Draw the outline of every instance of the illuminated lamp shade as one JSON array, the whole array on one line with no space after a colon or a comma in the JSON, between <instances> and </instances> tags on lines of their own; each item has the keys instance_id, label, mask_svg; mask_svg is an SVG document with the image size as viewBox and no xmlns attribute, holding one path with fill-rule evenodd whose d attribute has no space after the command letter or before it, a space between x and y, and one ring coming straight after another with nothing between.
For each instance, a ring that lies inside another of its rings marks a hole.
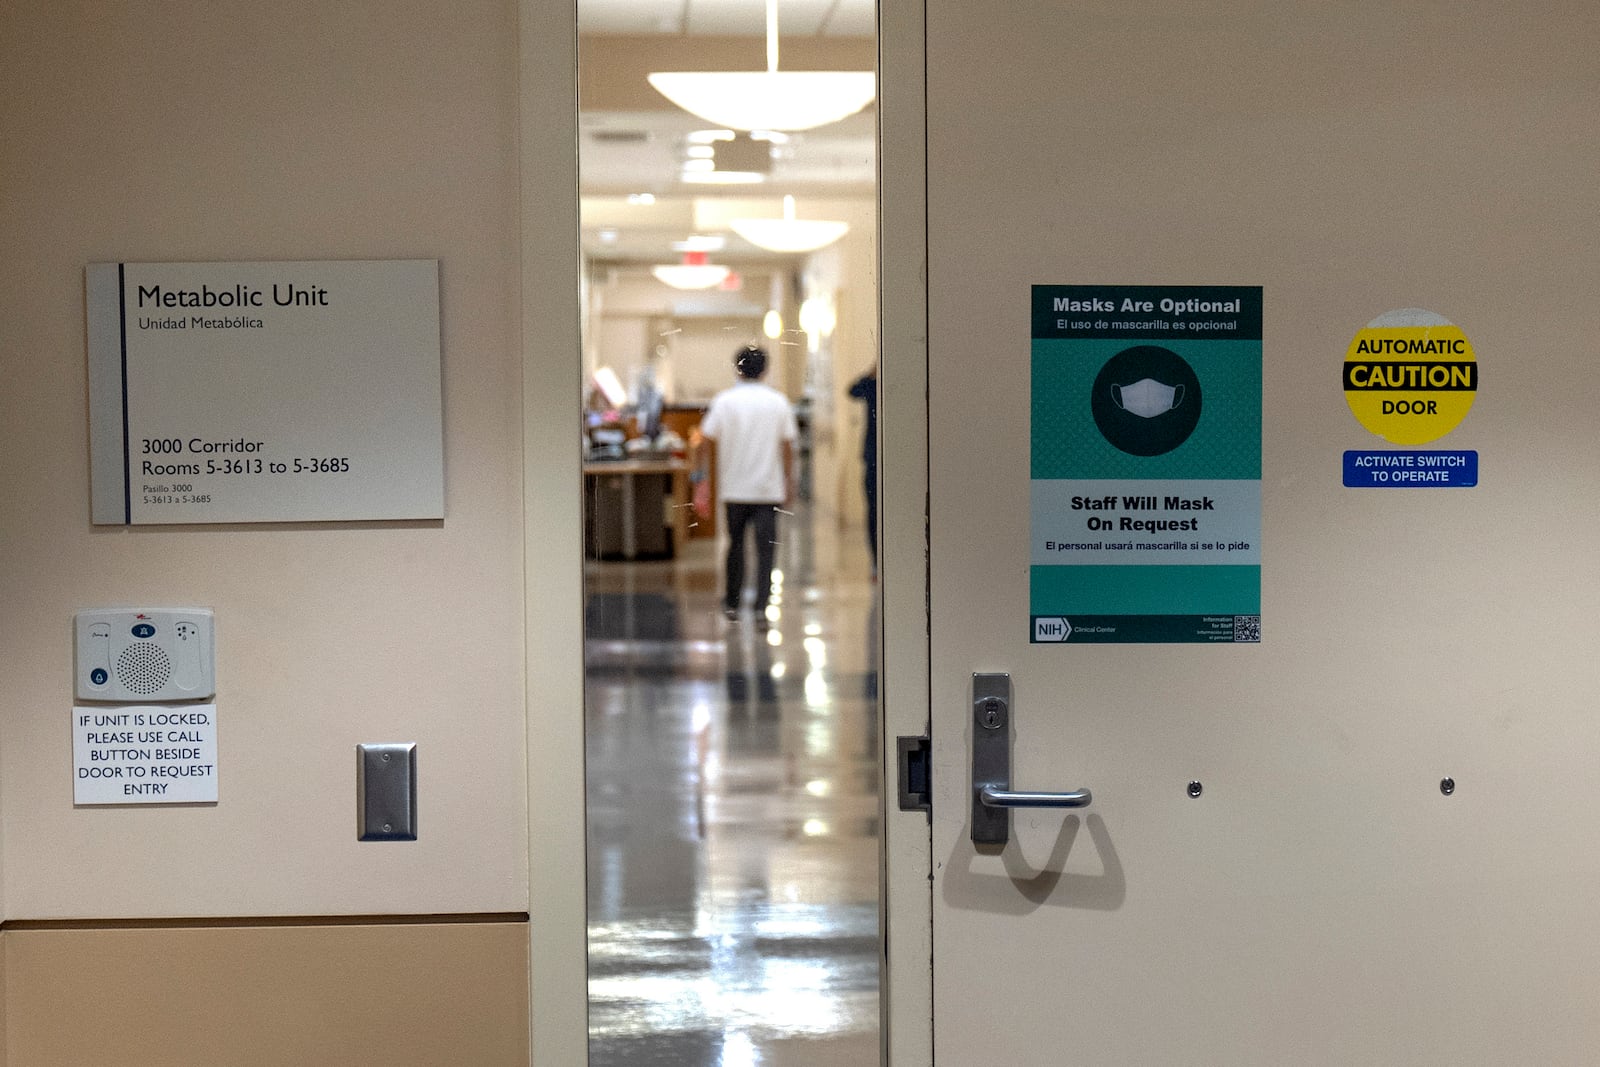
<instances>
[{"instance_id":1,"label":"illuminated lamp shade","mask_svg":"<svg viewBox=\"0 0 1600 1067\"><path fill-rule=\"evenodd\" d=\"M814 251L833 243L843 236L850 228L846 222L826 220L802 220L795 217L794 197L786 195L783 199L783 218L731 219L730 226L745 240L769 251L784 253L798 253Z\"/></svg>"},{"instance_id":2,"label":"illuminated lamp shade","mask_svg":"<svg viewBox=\"0 0 1600 1067\"><path fill-rule=\"evenodd\" d=\"M862 110L875 96L875 74L869 71L766 71L658 72L647 76L651 85L679 107L717 125L736 130L805 130L836 122Z\"/></svg>"},{"instance_id":3,"label":"illuminated lamp shade","mask_svg":"<svg viewBox=\"0 0 1600 1067\"><path fill-rule=\"evenodd\" d=\"M719 185L758 184L764 181L766 176L758 172L709 170L709 171L686 171L680 174L680 180L689 184L712 184Z\"/></svg>"},{"instance_id":4,"label":"illuminated lamp shade","mask_svg":"<svg viewBox=\"0 0 1600 1067\"><path fill-rule=\"evenodd\" d=\"M718 126L739 130L794 131L833 123L860 111L875 97L875 74L869 71L779 71L777 0L766 0L766 31L767 71L654 72L647 75L651 85L674 104Z\"/></svg>"},{"instance_id":5,"label":"illuminated lamp shade","mask_svg":"<svg viewBox=\"0 0 1600 1067\"><path fill-rule=\"evenodd\" d=\"M705 289L720 285L731 273L727 266L712 265L707 262L707 253L700 251L685 252L680 264L667 264L652 266L652 272L657 279L674 288L686 290Z\"/></svg>"}]
</instances>

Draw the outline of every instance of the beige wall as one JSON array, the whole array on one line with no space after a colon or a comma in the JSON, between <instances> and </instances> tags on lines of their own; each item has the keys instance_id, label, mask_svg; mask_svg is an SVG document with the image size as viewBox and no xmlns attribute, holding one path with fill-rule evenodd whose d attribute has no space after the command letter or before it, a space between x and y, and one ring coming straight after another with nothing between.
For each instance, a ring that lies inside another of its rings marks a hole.
<instances>
[{"instance_id":1,"label":"beige wall","mask_svg":"<svg viewBox=\"0 0 1600 1067\"><path fill-rule=\"evenodd\" d=\"M6 8L4 70L5 291L24 295L6 313L6 431L19 443L0 470L0 490L12 501L0 514L8 558L0 598L27 625L5 643L4 752L0 759L6 901L10 918L526 910L521 761L519 444L516 346L515 57L511 10L496 0L454 5L445 20L428 4L326 5L308 1L264 8L246 4L36 5ZM90 261L414 257L441 259L447 516L442 523L98 529L87 522L83 265ZM199 604L217 612L220 803L213 807L73 809L70 790L71 614L82 607L142 603ZM355 743L399 740L419 743L421 840L413 844L357 844L353 827Z\"/></svg>"},{"instance_id":2,"label":"beige wall","mask_svg":"<svg viewBox=\"0 0 1600 1067\"><path fill-rule=\"evenodd\" d=\"M674 289L655 279L643 263L618 266L596 265L590 291L589 335L585 346L591 370L609 365L631 391L638 371L659 347L658 375L669 403L701 403L732 382L731 355L744 343L767 343L777 361L768 381L782 389L785 384L784 363L800 363L802 350L769 344L760 331L770 294L771 269L764 266L748 270L739 267L740 289L688 291Z\"/></svg>"},{"instance_id":3,"label":"beige wall","mask_svg":"<svg viewBox=\"0 0 1600 1067\"><path fill-rule=\"evenodd\" d=\"M527 1064L526 981L485 981L487 975L526 975L528 959L526 928L521 922L395 925L12 930L4 937L4 965L28 980L15 983L8 1001L18 1023L8 1033L6 1062L21 1067L77 1067L88 1063L258 1067L381 1063L388 1067L434 1067L444 1064L502 1067Z\"/></svg>"},{"instance_id":4,"label":"beige wall","mask_svg":"<svg viewBox=\"0 0 1600 1067\"><path fill-rule=\"evenodd\" d=\"M878 356L877 313L877 239L875 202L843 200L829 203L829 217L850 221L851 229L841 241L810 256L802 275L802 297L825 296L833 300L837 323L831 335L821 339L818 352L812 356L808 383L816 395L815 416L814 498L834 514L839 525L853 527L864 523L861 459L864 406L847 396L850 385L871 367Z\"/></svg>"},{"instance_id":5,"label":"beige wall","mask_svg":"<svg viewBox=\"0 0 1600 1067\"><path fill-rule=\"evenodd\" d=\"M517 12L511 0L325 4L302 0L269 5L152 0L120 4L10 4L0 7L0 285L9 296L0 324L0 419L8 438L0 469L0 601L20 624L0 647L0 896L6 920L493 913L496 945L522 944L529 885L524 694ZM443 522L170 528L93 528L88 521L83 265L100 260L241 260L430 257L440 259L447 515ZM212 807L74 809L70 782L71 615L82 607L190 603L216 610L220 802ZM387 948L334 926L267 935L283 966L256 986L223 967L230 937L147 930L133 959L168 961L123 972L93 964L122 934L43 926L4 934L10 1063L83 1062L48 1042L106 1038L112 1020L145 1004L181 1012L179 989L208 987L221 998L284 995L295 978L353 958L361 975L425 977L417 927L404 926ZM353 745L362 741L416 741L419 753L419 842L376 844L355 841ZM465 974L463 991L499 989L518 1003L514 1017L485 1007L494 1040L526 1041L526 950L487 956ZM38 990L75 971L88 1000L113 1010L67 1017L52 1003L54 1033L42 1033ZM246 1057L190 1051L99 1056L103 1062L247 1063ZM451 924L430 943L435 956L475 959L475 924ZM444 1027L453 1007L415 1013ZM376 1016L403 1022L409 1007ZM341 1055L300 1062L361 1062Z\"/></svg>"}]
</instances>

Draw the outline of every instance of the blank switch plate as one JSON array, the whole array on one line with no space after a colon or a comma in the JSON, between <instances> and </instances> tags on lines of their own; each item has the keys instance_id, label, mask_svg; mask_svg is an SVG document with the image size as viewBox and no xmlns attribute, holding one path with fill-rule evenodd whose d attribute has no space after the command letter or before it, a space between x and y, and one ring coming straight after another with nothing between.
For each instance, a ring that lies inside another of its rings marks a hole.
<instances>
[{"instance_id":1,"label":"blank switch plate","mask_svg":"<svg viewBox=\"0 0 1600 1067\"><path fill-rule=\"evenodd\" d=\"M357 744L357 839L364 841L417 841L417 800L416 747L415 743L391 744Z\"/></svg>"}]
</instances>

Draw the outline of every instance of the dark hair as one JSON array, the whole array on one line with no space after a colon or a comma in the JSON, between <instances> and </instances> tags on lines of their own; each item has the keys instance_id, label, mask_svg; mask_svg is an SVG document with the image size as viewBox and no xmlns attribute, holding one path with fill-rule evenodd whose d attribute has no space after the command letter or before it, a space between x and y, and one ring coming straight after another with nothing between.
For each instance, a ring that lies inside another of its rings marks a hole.
<instances>
[{"instance_id":1,"label":"dark hair","mask_svg":"<svg viewBox=\"0 0 1600 1067\"><path fill-rule=\"evenodd\" d=\"M743 379L757 379L763 375L767 366L767 354L765 350L755 345L746 345L735 354L734 363L738 373Z\"/></svg>"}]
</instances>

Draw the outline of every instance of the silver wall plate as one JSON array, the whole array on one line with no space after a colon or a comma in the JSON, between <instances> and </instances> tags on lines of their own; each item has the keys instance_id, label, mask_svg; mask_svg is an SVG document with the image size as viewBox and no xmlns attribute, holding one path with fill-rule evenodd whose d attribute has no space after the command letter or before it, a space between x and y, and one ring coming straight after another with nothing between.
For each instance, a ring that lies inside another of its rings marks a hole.
<instances>
[{"instance_id":1,"label":"silver wall plate","mask_svg":"<svg viewBox=\"0 0 1600 1067\"><path fill-rule=\"evenodd\" d=\"M417 841L417 784L415 743L357 744L357 835L361 841Z\"/></svg>"}]
</instances>

